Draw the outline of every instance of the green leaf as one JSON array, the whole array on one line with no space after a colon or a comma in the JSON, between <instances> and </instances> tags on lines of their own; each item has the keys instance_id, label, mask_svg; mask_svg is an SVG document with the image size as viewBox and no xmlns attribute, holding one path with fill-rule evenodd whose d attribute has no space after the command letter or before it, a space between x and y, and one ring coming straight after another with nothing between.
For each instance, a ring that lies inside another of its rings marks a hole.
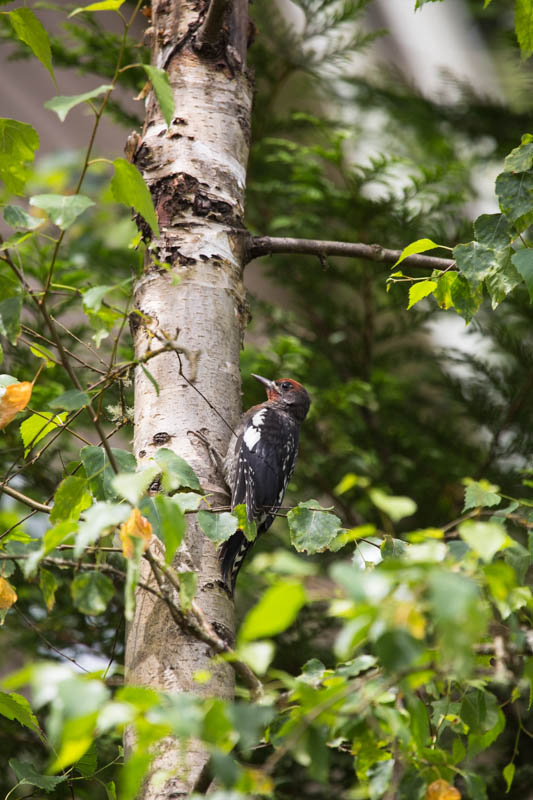
<instances>
[{"instance_id":1,"label":"green leaf","mask_svg":"<svg viewBox=\"0 0 533 800\"><path fill-rule=\"evenodd\" d=\"M273 636L285 630L293 623L306 600L305 588L298 582L280 581L268 589L264 594L258 604L249 611L242 624L239 634L239 641L244 642Z\"/></svg>"},{"instance_id":2,"label":"green leaf","mask_svg":"<svg viewBox=\"0 0 533 800\"><path fill-rule=\"evenodd\" d=\"M504 779L506 783L506 794L510 791L513 781L515 773L516 768L514 763L510 761L503 769L502 774Z\"/></svg>"},{"instance_id":3,"label":"green leaf","mask_svg":"<svg viewBox=\"0 0 533 800\"><path fill-rule=\"evenodd\" d=\"M186 611L190 610L196 593L197 585L197 572L180 572L179 575L180 599L180 603L183 609Z\"/></svg>"},{"instance_id":4,"label":"green leaf","mask_svg":"<svg viewBox=\"0 0 533 800\"><path fill-rule=\"evenodd\" d=\"M117 495L112 483L115 473L110 465L106 452L102 447L86 446L79 452L87 477L90 481L91 490L97 499L106 500L116 499ZM116 448L111 448L112 452L119 468L123 472L135 473L137 466L136 460L132 453Z\"/></svg>"},{"instance_id":5,"label":"green leaf","mask_svg":"<svg viewBox=\"0 0 533 800\"><path fill-rule=\"evenodd\" d=\"M238 528L238 520L234 515L228 512L217 513L209 511L198 511L197 518L199 526L209 539L217 545L221 544L229 539Z\"/></svg>"},{"instance_id":6,"label":"green leaf","mask_svg":"<svg viewBox=\"0 0 533 800\"><path fill-rule=\"evenodd\" d=\"M451 298L455 309L465 320L467 324L478 310L483 298L483 290L481 286L474 290L463 275L459 275L451 287Z\"/></svg>"},{"instance_id":7,"label":"green leaf","mask_svg":"<svg viewBox=\"0 0 533 800\"><path fill-rule=\"evenodd\" d=\"M29 162L33 162L35 153L39 146L39 136L32 126L12 119L0 118L0 178L4 183L8 191L20 195L24 193L24 186L28 176L28 171L25 165Z\"/></svg>"},{"instance_id":8,"label":"green leaf","mask_svg":"<svg viewBox=\"0 0 533 800\"><path fill-rule=\"evenodd\" d=\"M35 716L27 699L18 693L9 693L0 692L0 714L10 720L14 720L23 726L28 728L38 735L42 740L43 738L39 724Z\"/></svg>"},{"instance_id":9,"label":"green leaf","mask_svg":"<svg viewBox=\"0 0 533 800\"><path fill-rule=\"evenodd\" d=\"M249 521L246 505L243 503L238 505L232 510L232 514L237 517L239 530L241 530L247 540L251 542L255 541L257 534L257 525L254 520Z\"/></svg>"},{"instance_id":10,"label":"green leaf","mask_svg":"<svg viewBox=\"0 0 533 800\"><path fill-rule=\"evenodd\" d=\"M17 36L21 41L28 45L34 54L41 62L49 72L55 84L55 78L52 63L52 57L49 37L46 30L31 10L26 8L21 8L8 12L10 21Z\"/></svg>"},{"instance_id":11,"label":"green leaf","mask_svg":"<svg viewBox=\"0 0 533 800\"><path fill-rule=\"evenodd\" d=\"M422 281L419 281L411 285L409 292L409 301L407 309L409 309L424 298L433 293L438 286L437 282L430 280L426 280Z\"/></svg>"},{"instance_id":12,"label":"green leaf","mask_svg":"<svg viewBox=\"0 0 533 800\"><path fill-rule=\"evenodd\" d=\"M317 501L309 500L298 505L287 514L287 519L289 526L291 542L298 552L316 553L325 551L333 541L341 529L341 522L339 518L323 509Z\"/></svg>"},{"instance_id":13,"label":"green leaf","mask_svg":"<svg viewBox=\"0 0 533 800\"><path fill-rule=\"evenodd\" d=\"M20 428L20 433L25 447L24 452L25 457L34 446L49 433L61 426L67 417L67 413L55 414L52 412L41 412L33 414L21 423Z\"/></svg>"},{"instance_id":14,"label":"green leaf","mask_svg":"<svg viewBox=\"0 0 533 800\"><path fill-rule=\"evenodd\" d=\"M514 254L511 259L513 264L524 281L528 290L531 299L533 302L533 249L523 248Z\"/></svg>"},{"instance_id":15,"label":"green leaf","mask_svg":"<svg viewBox=\"0 0 533 800\"><path fill-rule=\"evenodd\" d=\"M86 406L90 401L90 397L86 392L75 389L66 392L51 400L48 404L50 408L60 408L69 411L73 411L78 410Z\"/></svg>"},{"instance_id":16,"label":"green leaf","mask_svg":"<svg viewBox=\"0 0 533 800\"><path fill-rule=\"evenodd\" d=\"M163 473L162 480L162 487L165 492L172 492L182 487L200 490L201 488L197 477L193 470L186 461L171 450L167 448L160 448L156 453L154 458L156 462L161 468Z\"/></svg>"},{"instance_id":17,"label":"green leaf","mask_svg":"<svg viewBox=\"0 0 533 800\"><path fill-rule=\"evenodd\" d=\"M36 569L40 561L49 553L66 540L73 536L78 527L76 523L72 521L66 521L60 523L56 526L45 533L39 550L31 552L28 559L24 562L24 574L26 578L30 577Z\"/></svg>"},{"instance_id":18,"label":"green leaf","mask_svg":"<svg viewBox=\"0 0 533 800\"><path fill-rule=\"evenodd\" d=\"M55 358L53 353L47 348L40 344L35 344L30 347L30 352L37 357L43 359L46 365L46 368L50 368L55 366Z\"/></svg>"},{"instance_id":19,"label":"green leaf","mask_svg":"<svg viewBox=\"0 0 533 800\"><path fill-rule=\"evenodd\" d=\"M102 301L104 297L108 292L112 291L115 287L110 285L103 285L101 286L96 286L84 292L82 296L82 303L85 309L97 312L99 311L102 305Z\"/></svg>"},{"instance_id":20,"label":"green leaf","mask_svg":"<svg viewBox=\"0 0 533 800\"><path fill-rule=\"evenodd\" d=\"M40 774L36 771L32 763L13 758L9 760L9 765L15 774L20 785L30 785L35 786L47 792L53 791L57 785L67 780L68 775L53 776Z\"/></svg>"},{"instance_id":21,"label":"green leaf","mask_svg":"<svg viewBox=\"0 0 533 800\"><path fill-rule=\"evenodd\" d=\"M127 571L124 592L125 618L129 623L134 617L136 602L135 591L140 578L140 565L143 553L143 540L139 537L131 537L132 552L132 556L126 559L127 567Z\"/></svg>"},{"instance_id":22,"label":"green leaf","mask_svg":"<svg viewBox=\"0 0 533 800\"><path fill-rule=\"evenodd\" d=\"M56 113L61 121L63 122L70 110L79 104L85 102L113 89L113 85L102 85L92 90L78 95L70 96L57 96L52 98L44 103L44 107Z\"/></svg>"},{"instance_id":23,"label":"green leaf","mask_svg":"<svg viewBox=\"0 0 533 800\"><path fill-rule=\"evenodd\" d=\"M55 575L51 572L41 567L39 574L39 585L46 605L49 612L53 609L55 602L55 593L59 585L59 583Z\"/></svg>"},{"instance_id":24,"label":"green leaf","mask_svg":"<svg viewBox=\"0 0 533 800\"><path fill-rule=\"evenodd\" d=\"M389 516L395 522L397 522L405 517L411 516L418 509L415 501L408 497L404 496L391 496L379 489L375 488L369 490L369 496L374 505Z\"/></svg>"},{"instance_id":25,"label":"green leaf","mask_svg":"<svg viewBox=\"0 0 533 800\"><path fill-rule=\"evenodd\" d=\"M511 541L502 526L493 522L476 522L468 520L458 525L458 531L464 542L486 562L490 562L497 552L510 544Z\"/></svg>"},{"instance_id":26,"label":"green leaf","mask_svg":"<svg viewBox=\"0 0 533 800\"><path fill-rule=\"evenodd\" d=\"M105 611L110 601L114 594L114 586L111 580L105 575L97 571L91 571L76 575L71 586L71 595L76 608L84 614L91 615L100 615Z\"/></svg>"},{"instance_id":27,"label":"green leaf","mask_svg":"<svg viewBox=\"0 0 533 800\"><path fill-rule=\"evenodd\" d=\"M395 267L403 261L408 256L424 252L441 246L426 238L422 238L413 242L403 249L399 259L395 263L392 267Z\"/></svg>"},{"instance_id":28,"label":"green leaf","mask_svg":"<svg viewBox=\"0 0 533 800\"><path fill-rule=\"evenodd\" d=\"M184 513L197 510L202 499L202 495L192 492L178 492L172 496L173 502L179 506Z\"/></svg>"},{"instance_id":29,"label":"green leaf","mask_svg":"<svg viewBox=\"0 0 533 800\"><path fill-rule=\"evenodd\" d=\"M4 207L3 216L6 223L11 227L16 228L20 228L28 230L32 230L38 227L43 223L44 219L34 217L28 213L23 207L15 205L8 205Z\"/></svg>"},{"instance_id":30,"label":"green leaf","mask_svg":"<svg viewBox=\"0 0 533 800\"><path fill-rule=\"evenodd\" d=\"M515 225L519 232L526 229L533 219L533 173L528 173L513 174L504 172L497 177L495 187L501 209L509 221Z\"/></svg>"},{"instance_id":31,"label":"green leaf","mask_svg":"<svg viewBox=\"0 0 533 800\"><path fill-rule=\"evenodd\" d=\"M174 502L172 498L167 497L163 495L157 495L153 500L159 523L158 529L161 537L165 544L165 562L170 565L177 550L180 545L186 530L186 522L185 517L178 504Z\"/></svg>"},{"instance_id":32,"label":"green leaf","mask_svg":"<svg viewBox=\"0 0 533 800\"><path fill-rule=\"evenodd\" d=\"M150 192L137 168L121 157L113 162L115 172L111 184L111 190L116 201L134 209L142 216L149 225L156 236L160 236L158 224Z\"/></svg>"},{"instance_id":33,"label":"green leaf","mask_svg":"<svg viewBox=\"0 0 533 800\"><path fill-rule=\"evenodd\" d=\"M503 268L508 264L512 251L509 246L503 249L495 249L476 241L465 244L460 244L455 247L453 252L458 267L473 289L479 288L486 277Z\"/></svg>"},{"instance_id":34,"label":"green leaf","mask_svg":"<svg viewBox=\"0 0 533 800\"><path fill-rule=\"evenodd\" d=\"M375 644L375 651L378 658L385 668L390 671L403 670L410 667L419 657L423 651L422 643L406 631L397 628L397 630L387 631L379 637Z\"/></svg>"},{"instance_id":35,"label":"green leaf","mask_svg":"<svg viewBox=\"0 0 533 800\"><path fill-rule=\"evenodd\" d=\"M160 473L161 469L154 465L145 468L135 473L129 472L123 473L119 473L112 478L112 485L119 496L127 500L133 505L137 505L142 496Z\"/></svg>"},{"instance_id":36,"label":"green leaf","mask_svg":"<svg viewBox=\"0 0 533 800\"><path fill-rule=\"evenodd\" d=\"M125 521L131 512L131 507L126 504L116 504L105 502L97 502L87 510L84 516L84 521L80 524L78 534L76 538L74 553L74 557L78 558L82 555L85 548L95 542L103 532Z\"/></svg>"},{"instance_id":37,"label":"green leaf","mask_svg":"<svg viewBox=\"0 0 533 800\"><path fill-rule=\"evenodd\" d=\"M91 199L83 195L78 194L72 195L46 194L32 196L29 201L32 206L43 209L49 216L52 222L63 230L68 229L82 213L95 204Z\"/></svg>"},{"instance_id":38,"label":"green leaf","mask_svg":"<svg viewBox=\"0 0 533 800\"><path fill-rule=\"evenodd\" d=\"M160 395L160 389L158 383L152 374L145 365L141 363L140 366L142 371L150 382L151 382L154 387L157 397L161 396Z\"/></svg>"},{"instance_id":39,"label":"green leaf","mask_svg":"<svg viewBox=\"0 0 533 800\"><path fill-rule=\"evenodd\" d=\"M457 272L453 271L449 271L438 278L436 291L434 291L434 295L439 307L446 310L453 307L453 301L451 291L451 289L458 276Z\"/></svg>"},{"instance_id":40,"label":"green leaf","mask_svg":"<svg viewBox=\"0 0 533 800\"><path fill-rule=\"evenodd\" d=\"M97 753L95 745L93 744L81 759L79 759L73 766L84 778L92 777L96 771L98 764Z\"/></svg>"},{"instance_id":41,"label":"green leaf","mask_svg":"<svg viewBox=\"0 0 533 800\"><path fill-rule=\"evenodd\" d=\"M19 295L0 301L0 335L7 337L11 344L16 344L20 331L20 317L22 306L22 299Z\"/></svg>"},{"instance_id":42,"label":"green leaf","mask_svg":"<svg viewBox=\"0 0 533 800\"><path fill-rule=\"evenodd\" d=\"M519 173L528 171L533 165L533 143L529 142L525 142L512 150L505 159L504 164L504 172ZM533 5L532 3L531 8L533 14Z\"/></svg>"},{"instance_id":43,"label":"green leaf","mask_svg":"<svg viewBox=\"0 0 533 800\"><path fill-rule=\"evenodd\" d=\"M491 507L497 505L501 502L501 497L496 492L498 487L490 484L486 481L474 482L467 486L465 493L465 499L463 512L471 508L478 507Z\"/></svg>"},{"instance_id":44,"label":"green leaf","mask_svg":"<svg viewBox=\"0 0 533 800\"><path fill-rule=\"evenodd\" d=\"M168 127L170 126L174 115L174 99L172 89L170 85L167 72L164 70L154 66L143 64L145 70L151 83L162 113Z\"/></svg>"},{"instance_id":45,"label":"green leaf","mask_svg":"<svg viewBox=\"0 0 533 800\"><path fill-rule=\"evenodd\" d=\"M474 223L474 230L475 238L478 242L487 246L493 249L501 249L507 247L511 242L514 237L507 220L502 214L483 214L476 219Z\"/></svg>"},{"instance_id":46,"label":"green leaf","mask_svg":"<svg viewBox=\"0 0 533 800\"><path fill-rule=\"evenodd\" d=\"M514 10L515 14L515 28L517 39L520 47L522 58L527 59L533 52L533 0L515 0Z\"/></svg>"},{"instance_id":47,"label":"green leaf","mask_svg":"<svg viewBox=\"0 0 533 800\"><path fill-rule=\"evenodd\" d=\"M88 483L86 479L74 476L68 476L59 484L54 497L54 504L50 516L50 520L53 524L65 520L77 521L83 511L90 507L92 500L91 494L88 487Z\"/></svg>"},{"instance_id":48,"label":"green leaf","mask_svg":"<svg viewBox=\"0 0 533 800\"><path fill-rule=\"evenodd\" d=\"M79 7L69 14L69 18L82 12L92 12L109 10L116 11L122 6L125 0L101 0L84 7Z\"/></svg>"}]
</instances>

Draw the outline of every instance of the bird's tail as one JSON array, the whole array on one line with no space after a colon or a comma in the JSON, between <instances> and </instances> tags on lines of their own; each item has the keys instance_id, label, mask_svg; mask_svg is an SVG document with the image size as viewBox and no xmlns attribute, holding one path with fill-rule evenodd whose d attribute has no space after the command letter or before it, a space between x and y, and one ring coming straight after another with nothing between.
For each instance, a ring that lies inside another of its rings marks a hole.
<instances>
[{"instance_id":1,"label":"bird's tail","mask_svg":"<svg viewBox=\"0 0 533 800\"><path fill-rule=\"evenodd\" d=\"M219 553L222 574L224 581L231 593L233 594L238 573L248 551L254 544L245 537L241 530L237 530L221 547Z\"/></svg>"}]
</instances>

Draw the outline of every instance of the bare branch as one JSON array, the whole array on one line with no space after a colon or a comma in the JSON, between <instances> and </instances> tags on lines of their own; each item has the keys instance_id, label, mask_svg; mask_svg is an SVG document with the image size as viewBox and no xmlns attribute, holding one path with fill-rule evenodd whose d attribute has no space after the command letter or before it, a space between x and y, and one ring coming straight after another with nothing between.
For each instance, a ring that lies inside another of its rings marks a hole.
<instances>
[{"instance_id":1,"label":"bare branch","mask_svg":"<svg viewBox=\"0 0 533 800\"><path fill-rule=\"evenodd\" d=\"M37 511L48 513L52 512L52 507L38 502L5 484L0 484L0 493L3 492L11 497Z\"/></svg>"},{"instance_id":2,"label":"bare branch","mask_svg":"<svg viewBox=\"0 0 533 800\"><path fill-rule=\"evenodd\" d=\"M394 265L400 257L402 251L387 249L378 244L370 244L293 238L289 237L257 237L251 236L248 241L248 261L261 256L278 253L289 253L315 255L322 259L327 255L357 258ZM421 254L406 257L402 263L407 267L427 269L450 270L458 270L454 260L435 257Z\"/></svg>"}]
</instances>

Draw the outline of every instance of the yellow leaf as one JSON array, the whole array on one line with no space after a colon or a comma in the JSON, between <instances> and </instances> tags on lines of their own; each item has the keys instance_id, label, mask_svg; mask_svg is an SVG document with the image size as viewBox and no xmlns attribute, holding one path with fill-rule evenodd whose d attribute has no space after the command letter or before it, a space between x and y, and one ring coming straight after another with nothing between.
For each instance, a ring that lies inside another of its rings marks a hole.
<instances>
[{"instance_id":1,"label":"yellow leaf","mask_svg":"<svg viewBox=\"0 0 533 800\"><path fill-rule=\"evenodd\" d=\"M128 558L132 558L134 550L133 548L132 537L138 537L143 539L143 552L146 552L152 539L152 525L140 512L138 508L134 508L128 518L122 525L120 529L120 537L122 544L124 557Z\"/></svg>"},{"instance_id":2,"label":"yellow leaf","mask_svg":"<svg viewBox=\"0 0 533 800\"><path fill-rule=\"evenodd\" d=\"M12 383L5 387L0 387L0 429L4 428L13 420L17 413L25 408L29 402L31 397L33 387L33 383L29 382Z\"/></svg>"},{"instance_id":3,"label":"yellow leaf","mask_svg":"<svg viewBox=\"0 0 533 800\"><path fill-rule=\"evenodd\" d=\"M461 800L461 794L456 788L443 779L439 779L429 785L426 792L425 800Z\"/></svg>"},{"instance_id":4,"label":"yellow leaf","mask_svg":"<svg viewBox=\"0 0 533 800\"><path fill-rule=\"evenodd\" d=\"M5 610L10 608L17 600L17 595L13 587L2 577L0 577L0 609Z\"/></svg>"}]
</instances>

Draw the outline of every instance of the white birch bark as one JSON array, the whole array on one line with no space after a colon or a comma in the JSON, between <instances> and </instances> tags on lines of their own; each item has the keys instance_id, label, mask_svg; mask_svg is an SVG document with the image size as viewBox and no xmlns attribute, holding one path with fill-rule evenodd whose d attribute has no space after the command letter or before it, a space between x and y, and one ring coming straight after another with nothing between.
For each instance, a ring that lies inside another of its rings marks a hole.
<instances>
[{"instance_id":1,"label":"white birch bark","mask_svg":"<svg viewBox=\"0 0 533 800\"><path fill-rule=\"evenodd\" d=\"M205 448L190 432L201 431L222 453L226 449L231 430L198 392L206 397L232 428L241 414L239 354L247 311L242 276L241 235L252 91L245 71L228 66L223 49L218 57L206 58L194 50L194 32L202 21L195 0L157 0L152 3L152 63L167 69L175 100L175 117L168 131L152 92L148 97L145 124L134 158L152 192L162 236L152 244L152 257L135 289L135 307L142 314L133 322L136 356L161 346L158 336L170 336L182 350L183 380L177 355L173 351L153 358L146 364L161 389L159 395L140 368L135 375L135 453L140 465L148 463L160 446L169 447L192 464L203 487L221 486ZM212 666L210 648L177 628L164 604L142 590L138 593L135 617L127 631L126 652L127 682L173 692L188 691L227 698L233 697L234 675L229 665ZM220 577L216 549L192 520L174 567L198 573L197 601L221 637L231 642L234 636L233 603L218 582ZM162 746L140 796L144 800L187 796L207 758L198 742L185 751L170 737ZM194 683L195 672L208 669L213 675L207 684ZM144 564L143 580L150 581L149 566ZM215 502L227 503L227 497L213 495ZM130 733L126 734L126 747L131 747Z\"/></svg>"}]
</instances>

